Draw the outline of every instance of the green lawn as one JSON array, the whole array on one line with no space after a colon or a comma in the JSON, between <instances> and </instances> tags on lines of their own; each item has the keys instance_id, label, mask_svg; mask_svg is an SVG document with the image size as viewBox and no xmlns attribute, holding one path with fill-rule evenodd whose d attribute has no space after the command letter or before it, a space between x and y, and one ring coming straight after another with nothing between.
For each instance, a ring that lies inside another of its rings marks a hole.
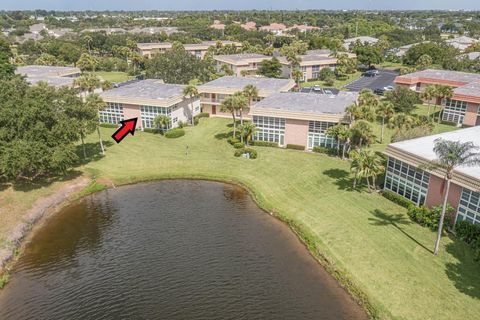
<instances>
[{"instance_id":1,"label":"green lawn","mask_svg":"<svg viewBox=\"0 0 480 320\"><path fill-rule=\"evenodd\" d=\"M84 170L105 181L113 181L116 185L151 179L187 177L214 179L238 182L248 187L262 207L286 220L308 238L311 250L332 264L328 269L337 271L337 276L349 281L366 296L381 318L412 319L475 319L480 312L480 283L479 264L474 262L470 250L461 242L443 238L440 257L434 257L431 252L434 243L435 233L409 221L404 209L376 194L350 190L351 182L348 163L324 155L272 148L257 148L260 158L253 160L233 157L233 148L226 143L224 136L229 121L222 119L205 119L196 128L186 128L187 134L179 139L170 140L158 135L138 132L134 137L130 136L119 145L109 146L105 158L87 164ZM102 129L103 137L109 137L114 129ZM184 153L188 145L188 157Z\"/></svg>"},{"instance_id":2,"label":"green lawn","mask_svg":"<svg viewBox=\"0 0 480 320\"><path fill-rule=\"evenodd\" d=\"M335 82L333 86L329 86L325 85L324 81L319 80L311 81L304 82L299 85L302 87L310 87L315 85L319 85L321 87L331 87L335 88L340 89L347 84L359 78L361 78L360 77L362 73L358 71L353 74L348 75L348 76L346 80L339 81L341 80L335 80Z\"/></svg>"},{"instance_id":3,"label":"green lawn","mask_svg":"<svg viewBox=\"0 0 480 320\"><path fill-rule=\"evenodd\" d=\"M376 194L351 190L352 181L349 172L349 163L325 155L273 148L257 147L259 158L254 160L233 157L234 150L225 140L229 119L201 119L199 126L186 128L186 136L176 139L167 139L159 135L140 132L128 137L120 144L108 143L106 157L94 159L79 169L96 177L98 182L111 186L146 180L166 178L206 178L241 183L249 189L260 206L290 224L307 242L309 248L341 282L366 300L378 318L411 319L476 319L480 313L480 284L479 263L473 262L471 250L464 243L447 238L443 238L440 257L434 257L431 252L434 243L435 233L410 221L404 209ZM26 193L19 190L10 192L10 203L21 202ZM89 154L99 151L94 134L87 139ZM107 142L115 129L102 128L102 135ZM184 154L188 145L188 155Z\"/></svg>"},{"instance_id":4,"label":"green lawn","mask_svg":"<svg viewBox=\"0 0 480 320\"><path fill-rule=\"evenodd\" d=\"M133 77L124 72L103 72L97 71L99 72L92 72L95 74L105 81L109 81L113 83L117 83L127 81L133 79Z\"/></svg>"}]
</instances>

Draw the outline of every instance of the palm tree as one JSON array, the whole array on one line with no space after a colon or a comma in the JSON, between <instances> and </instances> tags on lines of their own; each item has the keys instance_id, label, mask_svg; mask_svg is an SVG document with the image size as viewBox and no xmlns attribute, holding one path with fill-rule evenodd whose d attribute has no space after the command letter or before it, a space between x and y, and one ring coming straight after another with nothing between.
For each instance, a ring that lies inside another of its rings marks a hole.
<instances>
[{"instance_id":1,"label":"palm tree","mask_svg":"<svg viewBox=\"0 0 480 320\"><path fill-rule=\"evenodd\" d=\"M454 171L458 166L475 166L480 164L480 148L471 142L451 141L439 138L434 141L434 151L437 157L438 158L430 162L424 167L432 169L439 169L445 172L446 188L443 197L442 211L440 216L436 242L435 243L434 255L438 255L440 242L442 233L450 186Z\"/></svg>"},{"instance_id":2,"label":"palm tree","mask_svg":"<svg viewBox=\"0 0 480 320\"><path fill-rule=\"evenodd\" d=\"M442 100L451 98L453 95L453 91L452 87L445 85L435 85L435 97L437 98L436 105L439 103L441 104ZM441 118L442 110L441 108L438 117L438 123L441 123Z\"/></svg>"},{"instance_id":3,"label":"palm tree","mask_svg":"<svg viewBox=\"0 0 480 320\"><path fill-rule=\"evenodd\" d=\"M165 132L165 129L168 128L169 125L171 121L170 117L164 114L159 114L154 118L153 122L162 132L162 136Z\"/></svg>"},{"instance_id":4,"label":"palm tree","mask_svg":"<svg viewBox=\"0 0 480 320\"><path fill-rule=\"evenodd\" d=\"M85 102L88 106L98 111L97 112L97 113L104 109L106 107L106 103L103 100L98 94L92 93L87 96ZM97 123L96 128L98 136L102 154L103 155L105 154L105 150L103 144L103 142L101 136L99 123Z\"/></svg>"},{"instance_id":5,"label":"palm tree","mask_svg":"<svg viewBox=\"0 0 480 320\"><path fill-rule=\"evenodd\" d=\"M379 142L383 143L384 137L385 121L391 118L394 114L394 105L390 102L386 101L382 101L377 108L377 114L382 118L381 135L381 141Z\"/></svg>"},{"instance_id":6,"label":"palm tree","mask_svg":"<svg viewBox=\"0 0 480 320\"><path fill-rule=\"evenodd\" d=\"M416 123L416 119L412 116L404 113L397 113L391 118L390 119L388 125L391 128L396 129L399 131L404 130L408 130L414 127Z\"/></svg>"},{"instance_id":7,"label":"palm tree","mask_svg":"<svg viewBox=\"0 0 480 320\"><path fill-rule=\"evenodd\" d=\"M300 82L303 78L303 72L299 69L297 68L291 71L293 80L294 79L297 86L297 89L300 88Z\"/></svg>"},{"instance_id":8,"label":"palm tree","mask_svg":"<svg viewBox=\"0 0 480 320\"><path fill-rule=\"evenodd\" d=\"M371 150L355 150L350 153L350 157L352 158L351 171L354 172L354 179L353 188L356 188L358 178L365 178L367 183L368 191L376 191L376 180L377 176L383 172L384 168L381 158L375 153ZM370 183L370 178L372 179Z\"/></svg>"},{"instance_id":9,"label":"palm tree","mask_svg":"<svg viewBox=\"0 0 480 320\"><path fill-rule=\"evenodd\" d=\"M243 89L243 93L248 100L248 105L245 111L247 111L250 105L251 107L253 100L256 100L254 99L258 98L259 91L257 87L251 84L247 84ZM243 124L243 109L240 109L240 114L241 124Z\"/></svg>"},{"instance_id":10,"label":"palm tree","mask_svg":"<svg viewBox=\"0 0 480 320\"><path fill-rule=\"evenodd\" d=\"M193 101L195 97L198 97L199 93L197 88L193 85L189 85L185 87L183 91L183 95L191 100L191 122L193 126L195 125L194 122L194 118L193 114L194 112Z\"/></svg>"},{"instance_id":11,"label":"palm tree","mask_svg":"<svg viewBox=\"0 0 480 320\"><path fill-rule=\"evenodd\" d=\"M377 106L379 103L379 101L376 95L369 89L362 89L359 94L358 100L358 104L361 106L368 105L368 106L377 107Z\"/></svg>"},{"instance_id":12,"label":"palm tree","mask_svg":"<svg viewBox=\"0 0 480 320\"><path fill-rule=\"evenodd\" d=\"M233 124L233 137L237 136L236 135L236 112L241 108L245 108L245 105L249 104L248 103L248 99L244 96L242 92L236 92L236 93L224 99L222 103L221 102L220 111L223 112L229 112L232 114Z\"/></svg>"},{"instance_id":13,"label":"palm tree","mask_svg":"<svg viewBox=\"0 0 480 320\"><path fill-rule=\"evenodd\" d=\"M112 89L113 85L110 81L106 80L101 83L101 85L102 91L106 91Z\"/></svg>"},{"instance_id":14,"label":"palm tree","mask_svg":"<svg viewBox=\"0 0 480 320\"><path fill-rule=\"evenodd\" d=\"M431 108L431 100L436 97L436 90L435 86L431 85L430 85L425 88L425 89L421 94L421 98L427 101L428 105L428 118L430 118Z\"/></svg>"},{"instance_id":15,"label":"palm tree","mask_svg":"<svg viewBox=\"0 0 480 320\"><path fill-rule=\"evenodd\" d=\"M247 122L241 125L241 130L242 136L244 139L246 145L248 146L253 136L257 130L255 124L252 122Z\"/></svg>"},{"instance_id":16,"label":"palm tree","mask_svg":"<svg viewBox=\"0 0 480 320\"><path fill-rule=\"evenodd\" d=\"M91 44L93 41L93 40L92 36L87 34L87 35L84 36L83 39L85 42L86 43L89 54L91 54Z\"/></svg>"},{"instance_id":17,"label":"palm tree","mask_svg":"<svg viewBox=\"0 0 480 320\"><path fill-rule=\"evenodd\" d=\"M74 85L79 88L83 91L86 91L90 93L93 93L95 89L99 88L101 86L101 82L99 78L95 75L90 73L86 73L74 79Z\"/></svg>"},{"instance_id":18,"label":"palm tree","mask_svg":"<svg viewBox=\"0 0 480 320\"><path fill-rule=\"evenodd\" d=\"M356 122L355 123L351 128L352 132L352 137L357 146L361 149L365 146L371 145L370 144L374 141L375 137L375 136L373 132L372 126L368 121L362 120L360 120Z\"/></svg>"}]
</instances>

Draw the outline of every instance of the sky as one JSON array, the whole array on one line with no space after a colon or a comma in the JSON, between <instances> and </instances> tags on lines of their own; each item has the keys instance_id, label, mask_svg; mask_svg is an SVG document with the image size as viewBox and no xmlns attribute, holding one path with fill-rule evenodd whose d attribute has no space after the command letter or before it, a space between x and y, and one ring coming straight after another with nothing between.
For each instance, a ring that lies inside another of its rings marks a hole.
<instances>
[{"instance_id":1,"label":"sky","mask_svg":"<svg viewBox=\"0 0 480 320\"><path fill-rule=\"evenodd\" d=\"M21 10L40 9L69 11L70 10L213 10L217 9L240 10L257 9L278 10L282 9L289 10L298 9L302 10L311 9L353 9L376 10L458 10L462 9L469 10L480 10L480 0L365 0L172 0L50 0L0 0L0 10Z\"/></svg>"}]
</instances>

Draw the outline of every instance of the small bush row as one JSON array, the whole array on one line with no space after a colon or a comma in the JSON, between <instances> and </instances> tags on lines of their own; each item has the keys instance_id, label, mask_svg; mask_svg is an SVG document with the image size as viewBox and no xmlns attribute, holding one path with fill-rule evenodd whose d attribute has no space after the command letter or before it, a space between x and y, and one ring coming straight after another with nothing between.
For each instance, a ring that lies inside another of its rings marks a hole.
<instances>
[{"instance_id":1,"label":"small bush row","mask_svg":"<svg viewBox=\"0 0 480 320\"><path fill-rule=\"evenodd\" d=\"M169 130L169 131L165 133L165 137L168 138L177 138L181 137L185 135L185 130L181 128L174 128L176 129Z\"/></svg>"},{"instance_id":2,"label":"small bush row","mask_svg":"<svg viewBox=\"0 0 480 320\"><path fill-rule=\"evenodd\" d=\"M269 147L278 147L278 143L277 142L265 141L251 141L250 144L254 146Z\"/></svg>"},{"instance_id":3,"label":"small bush row","mask_svg":"<svg viewBox=\"0 0 480 320\"><path fill-rule=\"evenodd\" d=\"M236 142L238 143L234 143L233 146L235 149L240 149L245 148L245 144L242 142Z\"/></svg>"},{"instance_id":4,"label":"small bush row","mask_svg":"<svg viewBox=\"0 0 480 320\"><path fill-rule=\"evenodd\" d=\"M117 128L120 127L116 124L106 123L102 123L98 126L105 128Z\"/></svg>"},{"instance_id":5,"label":"small bush row","mask_svg":"<svg viewBox=\"0 0 480 320\"><path fill-rule=\"evenodd\" d=\"M432 230L437 230L440 217L441 216L442 206L435 206L430 209L428 207L424 206L417 207L412 204L408 209L407 213L412 220L418 223L423 226L430 228ZM448 206L446 210L445 218L444 223L444 229L451 225L451 218L455 211L453 207Z\"/></svg>"},{"instance_id":6,"label":"small bush row","mask_svg":"<svg viewBox=\"0 0 480 320\"><path fill-rule=\"evenodd\" d=\"M313 147L312 151L318 153L326 154L332 156L336 156L336 150L332 148L328 148L319 146L314 146L316 147Z\"/></svg>"},{"instance_id":7,"label":"small bush row","mask_svg":"<svg viewBox=\"0 0 480 320\"><path fill-rule=\"evenodd\" d=\"M294 144L287 144L286 147L287 149L302 150L302 151L305 150L305 146Z\"/></svg>"},{"instance_id":8,"label":"small bush row","mask_svg":"<svg viewBox=\"0 0 480 320\"><path fill-rule=\"evenodd\" d=\"M389 190L383 190L382 193L383 196L389 200L403 207L408 209L414 205L412 202L405 198Z\"/></svg>"},{"instance_id":9,"label":"small bush row","mask_svg":"<svg viewBox=\"0 0 480 320\"><path fill-rule=\"evenodd\" d=\"M207 113L203 112L195 116L194 117L194 123L196 126L199 122L199 119L202 118L208 118L210 116L209 113Z\"/></svg>"},{"instance_id":10,"label":"small bush row","mask_svg":"<svg viewBox=\"0 0 480 320\"><path fill-rule=\"evenodd\" d=\"M249 154L249 158L252 159L256 159L258 155L257 156L257 151L253 149L249 148L243 148L235 150L234 155L235 157L239 157L245 154Z\"/></svg>"}]
</instances>

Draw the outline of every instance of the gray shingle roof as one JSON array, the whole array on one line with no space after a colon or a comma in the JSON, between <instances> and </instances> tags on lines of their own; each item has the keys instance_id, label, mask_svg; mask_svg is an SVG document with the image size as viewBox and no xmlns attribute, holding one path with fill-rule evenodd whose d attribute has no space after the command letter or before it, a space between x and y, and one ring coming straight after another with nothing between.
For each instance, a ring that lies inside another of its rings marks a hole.
<instances>
[{"instance_id":1,"label":"gray shingle roof","mask_svg":"<svg viewBox=\"0 0 480 320\"><path fill-rule=\"evenodd\" d=\"M352 92L341 92L337 95L316 94L288 92L289 93L276 93L255 104L253 108L258 109L276 109L297 112L302 112L320 114L341 114L345 112L345 109L356 101L358 97L358 93Z\"/></svg>"},{"instance_id":2,"label":"gray shingle roof","mask_svg":"<svg viewBox=\"0 0 480 320\"><path fill-rule=\"evenodd\" d=\"M225 88L237 90L242 90L245 86L250 84L256 86L260 90L278 92L293 82L291 79L276 79L272 78L252 77L244 77L224 76L200 86L198 88Z\"/></svg>"},{"instance_id":3,"label":"gray shingle roof","mask_svg":"<svg viewBox=\"0 0 480 320\"><path fill-rule=\"evenodd\" d=\"M81 72L79 68L71 67L50 66L32 65L24 66L17 67L16 72L18 74L24 75L28 77L36 77L61 76L65 74L72 74Z\"/></svg>"},{"instance_id":4,"label":"gray shingle roof","mask_svg":"<svg viewBox=\"0 0 480 320\"><path fill-rule=\"evenodd\" d=\"M133 83L101 93L102 98L117 97L139 99L166 100L181 96L183 96L184 85L170 84L161 83L163 81L156 79L148 79Z\"/></svg>"},{"instance_id":5,"label":"gray shingle roof","mask_svg":"<svg viewBox=\"0 0 480 320\"><path fill-rule=\"evenodd\" d=\"M240 54L222 55L217 55L214 57L223 60L227 60L237 62L242 62L246 60L255 59L270 59L273 57L260 54L252 53L244 53Z\"/></svg>"},{"instance_id":6,"label":"gray shingle roof","mask_svg":"<svg viewBox=\"0 0 480 320\"><path fill-rule=\"evenodd\" d=\"M469 73L456 71L442 70L428 69L426 70L420 71L400 76L403 78L412 78L419 77L446 80L463 82L467 83L475 81L480 81L480 74Z\"/></svg>"}]
</instances>

